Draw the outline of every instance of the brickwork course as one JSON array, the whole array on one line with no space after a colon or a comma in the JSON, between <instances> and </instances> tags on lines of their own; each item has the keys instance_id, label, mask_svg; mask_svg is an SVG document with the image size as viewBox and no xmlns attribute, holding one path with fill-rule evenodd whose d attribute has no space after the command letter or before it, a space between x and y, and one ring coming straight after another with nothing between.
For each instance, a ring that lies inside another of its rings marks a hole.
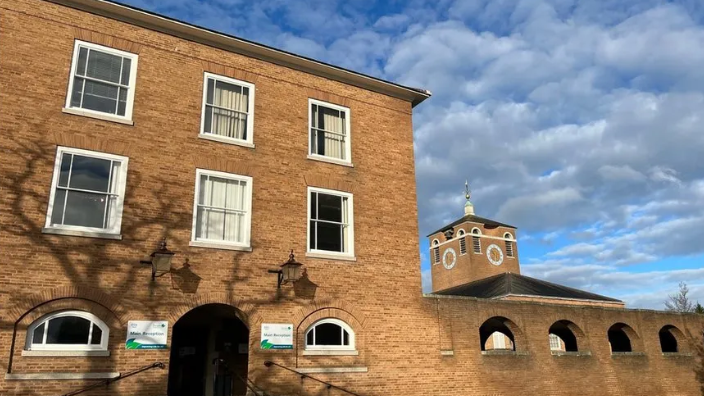
<instances>
[{"instance_id":1,"label":"brickwork course","mask_svg":"<svg viewBox=\"0 0 704 396\"><path fill-rule=\"evenodd\" d=\"M264 362L268 360L364 395L696 395L700 390L694 374L694 345L701 342L704 320L699 316L525 298L491 300L422 294L413 148L412 113L415 98L385 93L381 82L352 84L333 76L346 73L299 57L286 65L230 50L221 36L208 45L189 37L168 33L159 27L174 23L148 15L154 26L118 17L118 7L103 3L101 12L77 9L79 3L91 8L92 1L68 1L6 0L0 3L0 248L4 259L0 269L0 366L7 374L0 378L0 395L59 395L95 383L96 379L56 379L68 375L123 373L160 361L168 368L150 370L85 393L91 395L167 395L170 350L129 350L124 347L129 320L168 320L170 343L175 325L186 314L217 303L231 308L233 315L249 329L247 378L270 395L344 395L339 391ZM89 150L129 157L120 240L48 234L44 228L58 146ZM76 39L139 55L131 126L63 112ZM191 246L196 168L252 176L251 252ZM256 90L253 147L243 147L199 138L205 71L255 84ZM38 356L26 350L27 328L44 315L66 309L92 313L110 328L107 353L101 356ZM354 261L307 256L307 187L321 187L354 194ZM308 159L308 99L317 99L351 109L351 167ZM357 353L344 355L305 354L305 332L317 319L336 318L354 330ZM261 350L261 323L290 323L295 327L293 350ZM504 325L511 331L515 351L483 351L480 330L487 320ZM455 284L510 271L519 272L517 246L515 256L498 269L477 258L472 269L446 281L438 271L437 281ZM550 351L547 331L556 321L569 321L580 351L556 355ZM149 265L142 264L163 237L174 252L173 272L152 280ZM267 272L286 260L292 248L307 273L300 281L276 288L276 275ZM612 355L606 331L616 323L625 323L634 351ZM666 325L674 326L679 352L662 354L658 333ZM499 237L507 230L482 230Z\"/></svg>"}]
</instances>

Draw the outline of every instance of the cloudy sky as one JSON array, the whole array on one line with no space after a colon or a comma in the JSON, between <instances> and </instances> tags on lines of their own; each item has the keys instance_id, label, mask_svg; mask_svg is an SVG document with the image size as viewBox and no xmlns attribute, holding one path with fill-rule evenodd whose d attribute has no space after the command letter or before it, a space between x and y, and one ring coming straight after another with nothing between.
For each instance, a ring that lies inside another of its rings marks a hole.
<instances>
[{"instance_id":1,"label":"cloudy sky","mask_svg":"<svg viewBox=\"0 0 704 396\"><path fill-rule=\"evenodd\" d=\"M704 3L700 0L411 0L407 1L327 0L302 2L290 0L125 0L129 4L400 83L433 91L433 97L415 110L415 148L424 280L429 281L426 233L462 216L464 180L469 178L477 214L518 226L520 257L524 274L620 298L631 307L662 308L666 294L675 292L679 281L687 281L693 297L704 303L704 233Z\"/></svg>"}]
</instances>

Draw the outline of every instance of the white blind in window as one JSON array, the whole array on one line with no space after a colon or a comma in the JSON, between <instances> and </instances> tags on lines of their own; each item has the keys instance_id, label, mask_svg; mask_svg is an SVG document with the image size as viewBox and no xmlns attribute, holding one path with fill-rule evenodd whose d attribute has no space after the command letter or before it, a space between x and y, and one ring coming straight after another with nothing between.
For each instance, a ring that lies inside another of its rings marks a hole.
<instances>
[{"instance_id":1,"label":"white blind in window","mask_svg":"<svg viewBox=\"0 0 704 396\"><path fill-rule=\"evenodd\" d=\"M242 180L233 180L207 175L202 175L200 181L196 237L203 240L225 241L243 243L246 237L246 217L248 207L246 191L246 182Z\"/></svg>"}]
</instances>

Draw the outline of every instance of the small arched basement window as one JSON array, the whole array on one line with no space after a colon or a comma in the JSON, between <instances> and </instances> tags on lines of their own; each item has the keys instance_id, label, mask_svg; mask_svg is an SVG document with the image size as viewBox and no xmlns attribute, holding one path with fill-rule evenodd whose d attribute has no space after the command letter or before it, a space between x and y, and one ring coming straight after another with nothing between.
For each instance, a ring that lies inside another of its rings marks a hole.
<instances>
[{"instance_id":1,"label":"small arched basement window","mask_svg":"<svg viewBox=\"0 0 704 396\"><path fill-rule=\"evenodd\" d=\"M107 350L108 343L109 329L105 323L93 314L81 311L63 311L49 314L37 320L29 326L27 333L26 350L84 351L97 350Z\"/></svg>"},{"instance_id":2,"label":"small arched basement window","mask_svg":"<svg viewBox=\"0 0 704 396\"><path fill-rule=\"evenodd\" d=\"M481 246L479 234L480 235L482 234L478 228L475 228L471 230L473 235L472 238L473 249L474 253L481 253Z\"/></svg>"},{"instance_id":3,"label":"small arched basement window","mask_svg":"<svg viewBox=\"0 0 704 396\"><path fill-rule=\"evenodd\" d=\"M351 327L341 320L332 318L320 320L313 324L306 332L306 340L305 349L310 350L355 350L355 335Z\"/></svg>"},{"instance_id":4,"label":"small arched basement window","mask_svg":"<svg viewBox=\"0 0 704 396\"><path fill-rule=\"evenodd\" d=\"M461 228L458 232L459 243L460 255L463 255L467 253L466 244L466 240L465 231Z\"/></svg>"},{"instance_id":5,"label":"small arched basement window","mask_svg":"<svg viewBox=\"0 0 704 396\"><path fill-rule=\"evenodd\" d=\"M678 331L677 327L670 325L666 325L660 329L659 333L659 337L661 349L662 353L675 353L679 352L678 343L677 339L674 333Z\"/></svg>"},{"instance_id":6,"label":"small arched basement window","mask_svg":"<svg viewBox=\"0 0 704 396\"><path fill-rule=\"evenodd\" d=\"M608 333L608 338L612 353L616 353L633 352L632 341L627 333L635 334L631 328L627 325L623 323L616 323L609 328Z\"/></svg>"},{"instance_id":7,"label":"small arched basement window","mask_svg":"<svg viewBox=\"0 0 704 396\"><path fill-rule=\"evenodd\" d=\"M505 246L506 256L509 257L514 257L514 250L512 236L510 233L505 233L504 236L507 240L505 240Z\"/></svg>"},{"instance_id":8,"label":"small arched basement window","mask_svg":"<svg viewBox=\"0 0 704 396\"><path fill-rule=\"evenodd\" d=\"M439 242L437 239L434 239L432 243L433 247L432 249L433 257L433 263L437 265L440 261Z\"/></svg>"}]
</instances>

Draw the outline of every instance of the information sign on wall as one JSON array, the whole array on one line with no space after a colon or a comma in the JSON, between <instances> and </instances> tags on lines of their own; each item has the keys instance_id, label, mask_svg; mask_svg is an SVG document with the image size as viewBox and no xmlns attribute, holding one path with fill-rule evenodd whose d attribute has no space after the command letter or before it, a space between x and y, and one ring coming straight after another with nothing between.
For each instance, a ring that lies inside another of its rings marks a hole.
<instances>
[{"instance_id":1,"label":"information sign on wall","mask_svg":"<svg viewBox=\"0 0 704 396\"><path fill-rule=\"evenodd\" d=\"M126 349L167 349L168 322L167 321L129 321L126 344Z\"/></svg>"},{"instance_id":2,"label":"information sign on wall","mask_svg":"<svg viewBox=\"0 0 704 396\"><path fill-rule=\"evenodd\" d=\"M271 324L263 323L261 330L261 349L293 349L293 324Z\"/></svg>"}]
</instances>

